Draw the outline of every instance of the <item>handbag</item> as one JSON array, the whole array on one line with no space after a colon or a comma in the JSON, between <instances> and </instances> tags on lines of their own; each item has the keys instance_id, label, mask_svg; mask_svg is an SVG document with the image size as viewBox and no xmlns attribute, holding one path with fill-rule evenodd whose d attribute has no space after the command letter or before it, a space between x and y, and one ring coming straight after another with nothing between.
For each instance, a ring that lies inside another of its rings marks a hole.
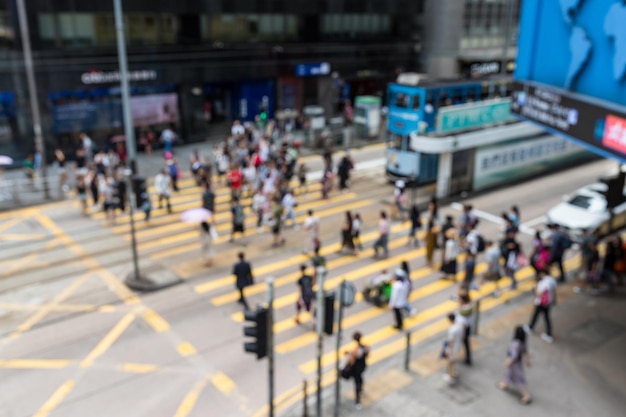
<instances>
[{"instance_id":1,"label":"handbag","mask_svg":"<svg viewBox=\"0 0 626 417\"><path fill-rule=\"evenodd\" d=\"M219 238L219 235L216 229L212 224L210 227L210 228L209 232L212 239L214 240Z\"/></svg>"},{"instance_id":2,"label":"handbag","mask_svg":"<svg viewBox=\"0 0 626 417\"><path fill-rule=\"evenodd\" d=\"M341 369L340 374L341 372L341 377L346 380L351 378L353 373L352 371L352 367L348 364L347 364Z\"/></svg>"}]
</instances>

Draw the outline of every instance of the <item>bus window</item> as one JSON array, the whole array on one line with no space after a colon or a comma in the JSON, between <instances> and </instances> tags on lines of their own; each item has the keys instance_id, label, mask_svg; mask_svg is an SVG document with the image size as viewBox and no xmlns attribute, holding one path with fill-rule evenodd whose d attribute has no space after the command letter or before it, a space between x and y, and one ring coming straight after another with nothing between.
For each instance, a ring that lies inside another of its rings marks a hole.
<instances>
[{"instance_id":1,"label":"bus window","mask_svg":"<svg viewBox=\"0 0 626 417\"><path fill-rule=\"evenodd\" d=\"M389 148L393 148L399 150L403 149L402 148L402 136L397 134L394 134L390 132L388 132L387 139L387 147Z\"/></svg>"},{"instance_id":2,"label":"bus window","mask_svg":"<svg viewBox=\"0 0 626 417\"><path fill-rule=\"evenodd\" d=\"M397 107L408 108L409 102L409 98L407 94L400 93L396 93L396 100L395 102Z\"/></svg>"},{"instance_id":3,"label":"bus window","mask_svg":"<svg viewBox=\"0 0 626 417\"><path fill-rule=\"evenodd\" d=\"M400 135L394 135L395 143L395 148L399 150L402 149L402 136Z\"/></svg>"},{"instance_id":4,"label":"bus window","mask_svg":"<svg viewBox=\"0 0 626 417\"><path fill-rule=\"evenodd\" d=\"M421 102L421 98L419 95L413 97L413 101L412 106L413 110L419 110L421 106L420 100Z\"/></svg>"}]
</instances>

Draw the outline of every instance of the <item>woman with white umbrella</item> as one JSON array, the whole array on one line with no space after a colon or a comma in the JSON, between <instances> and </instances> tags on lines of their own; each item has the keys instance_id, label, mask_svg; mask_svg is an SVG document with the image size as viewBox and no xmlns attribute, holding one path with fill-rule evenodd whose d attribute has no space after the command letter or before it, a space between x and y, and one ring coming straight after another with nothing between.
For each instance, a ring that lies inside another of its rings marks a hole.
<instances>
[{"instance_id":1,"label":"woman with white umbrella","mask_svg":"<svg viewBox=\"0 0 626 417\"><path fill-rule=\"evenodd\" d=\"M199 229L201 248L201 255L205 266L212 266L214 256L213 245L213 241L218 237L213 222L212 212L204 208L200 207L187 210L181 214L181 220L186 223L199 223Z\"/></svg>"}]
</instances>

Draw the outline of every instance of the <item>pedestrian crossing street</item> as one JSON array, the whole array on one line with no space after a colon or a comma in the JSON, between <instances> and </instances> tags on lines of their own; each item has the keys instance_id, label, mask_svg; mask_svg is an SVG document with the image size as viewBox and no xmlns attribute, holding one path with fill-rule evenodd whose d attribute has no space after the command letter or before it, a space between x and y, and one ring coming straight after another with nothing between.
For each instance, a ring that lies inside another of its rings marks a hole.
<instances>
[{"instance_id":1,"label":"pedestrian crossing street","mask_svg":"<svg viewBox=\"0 0 626 417\"><path fill-rule=\"evenodd\" d=\"M221 310L229 317L233 325L243 327L244 316L238 301L239 295L234 286L235 279L230 273L238 251L245 251L254 268L255 284L246 288L245 294L251 306L266 303L266 277L274 277L275 299L274 341L278 367L291 365L294 374L278 381L279 407L287 408L303 396L296 387L301 385L302 378L313 378L317 368L315 356L317 340L308 315L301 315L301 324L296 324L294 318L301 264L310 265L309 257L302 254L304 231L286 230L287 245L278 249L270 249L271 237L269 233L259 234L256 229L256 217L246 208L246 246L228 243L231 215L229 210L230 192L225 185L216 183L216 212L214 217L220 236L216 243L216 265L207 269L199 260L199 241L197 227L181 223L178 218L183 210L200 206L202 191L188 178L179 181L180 192L172 194L173 213L155 207L150 223L143 222L143 213L135 213L139 253L177 272L197 296L207 301L207 309ZM446 316L458 307L449 297L457 292L457 283L439 279L438 267L429 268L424 260L425 248L407 245L408 223L393 222L389 242L390 256L386 259L372 259L372 245L378 237L376 223L380 210L388 208L380 200L392 191L382 180L357 175L349 191L344 193L332 192L329 200L321 200L320 183L310 183L307 190L295 189L298 202L296 209L297 222L303 222L307 210L312 209L321 221L322 255L326 257L328 273L324 283L325 291L334 291L344 279L353 283L359 291L354 305L344 310L343 328L345 333L339 351L344 352L352 346L350 335L357 329L364 334L363 342L373 347L368 359L370 365L396 355L406 349L406 336L391 327L393 323L392 313L385 308L379 308L364 301L361 291L369 280L386 268L391 274L404 259L409 262L413 284L409 302L419 311L416 315L405 319L405 331L412 334L410 344L418 345L444 332L448 326ZM529 293L534 284L534 271L527 267L517 272L518 289L504 291L499 298L490 297L495 288L491 282L471 292L472 299L484 298L480 306L482 312L493 310L512 299ZM339 228L346 210L361 212L364 222L360 240L364 249L355 256L340 254ZM324 386L332 384L336 376L334 369L336 357L333 337L327 337L322 358ZM90 216L129 241L129 216L119 216L114 226L110 226L103 213L95 212ZM476 282L486 268L486 263L479 257L476 270ZM578 258L566 261L566 269L577 267ZM511 280L503 278L500 288L508 288ZM251 198L243 198L242 205L249 207ZM461 271L456 277L459 282L464 275Z\"/></svg>"}]
</instances>

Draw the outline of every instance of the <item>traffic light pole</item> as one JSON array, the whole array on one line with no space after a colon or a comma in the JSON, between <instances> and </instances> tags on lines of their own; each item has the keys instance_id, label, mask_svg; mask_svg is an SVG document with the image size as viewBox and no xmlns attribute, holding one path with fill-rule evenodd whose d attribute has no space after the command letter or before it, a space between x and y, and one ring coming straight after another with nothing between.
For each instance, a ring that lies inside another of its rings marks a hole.
<instances>
[{"instance_id":1,"label":"traffic light pole","mask_svg":"<svg viewBox=\"0 0 626 417\"><path fill-rule=\"evenodd\" d=\"M326 272L325 268L321 266L317 268L317 305L315 315L316 315L317 345L317 379L316 402L316 417L322 417L322 392L322 359L321 361L323 350L323 328L325 315L324 312L324 280Z\"/></svg>"},{"instance_id":2,"label":"traffic light pole","mask_svg":"<svg viewBox=\"0 0 626 417\"><path fill-rule=\"evenodd\" d=\"M336 349L336 370L335 393L334 417L339 417L340 389L341 372L340 365L340 360L341 356L340 353L342 333L342 323L344 304L344 291L346 282L347 281L343 280L340 285L339 289L338 300L339 300L337 326Z\"/></svg>"},{"instance_id":3,"label":"traffic light pole","mask_svg":"<svg viewBox=\"0 0 626 417\"><path fill-rule=\"evenodd\" d=\"M267 336L268 368L268 382L269 404L269 417L274 417L274 342L273 338L274 312L273 308L274 292L274 278L272 277L267 278L268 294L268 317Z\"/></svg>"}]
</instances>

